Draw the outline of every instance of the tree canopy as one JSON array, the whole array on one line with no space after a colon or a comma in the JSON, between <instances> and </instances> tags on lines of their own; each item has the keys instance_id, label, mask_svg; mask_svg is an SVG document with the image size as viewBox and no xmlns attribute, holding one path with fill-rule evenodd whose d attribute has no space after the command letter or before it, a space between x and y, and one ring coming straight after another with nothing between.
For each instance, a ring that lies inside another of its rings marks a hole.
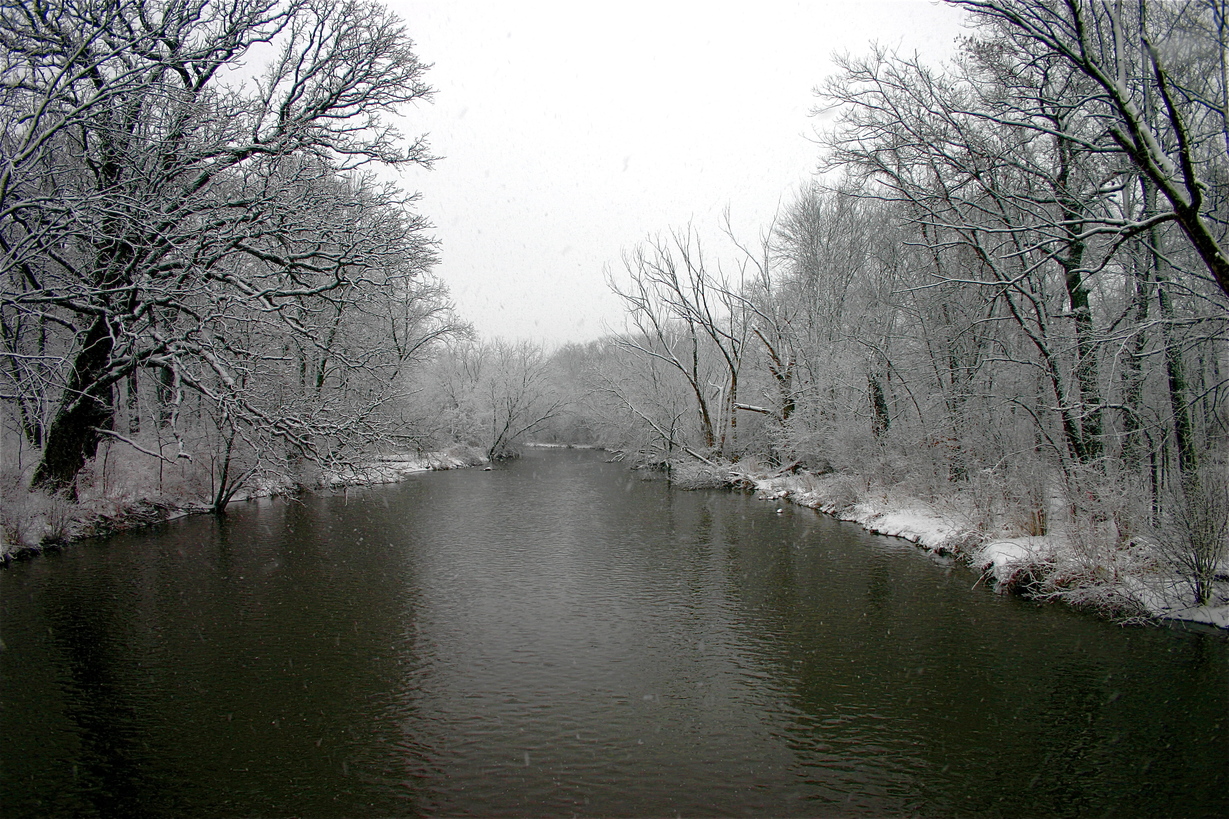
<instances>
[{"instance_id":1,"label":"tree canopy","mask_svg":"<svg viewBox=\"0 0 1229 819\"><path fill-rule=\"evenodd\" d=\"M414 199L371 175L370 167L430 164L423 138L405 139L396 126L398 112L432 93L402 22L379 3L323 0L37 0L0 9L0 337L5 397L19 405L24 432L43 453L32 484L72 494L74 478L105 436L116 436L117 386L144 371L154 374L163 423L172 424L186 391L209 405L216 421L245 437L275 439L303 457L328 458L340 451L337 443L375 433L381 407L402 364L449 325L443 291L429 274L435 254L427 223L413 208Z\"/></svg>"}]
</instances>

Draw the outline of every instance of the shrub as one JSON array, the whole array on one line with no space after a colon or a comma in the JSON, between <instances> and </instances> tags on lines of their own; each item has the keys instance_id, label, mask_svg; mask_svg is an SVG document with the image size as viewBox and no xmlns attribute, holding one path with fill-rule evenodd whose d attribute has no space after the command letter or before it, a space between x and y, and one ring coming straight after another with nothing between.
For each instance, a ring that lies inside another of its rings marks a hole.
<instances>
[{"instance_id":1,"label":"shrub","mask_svg":"<svg viewBox=\"0 0 1229 819\"><path fill-rule=\"evenodd\" d=\"M1217 460L1209 463L1170 490L1160 522L1150 537L1160 553L1184 579L1192 592L1195 605L1206 605L1209 601L1222 566L1229 554L1229 464Z\"/></svg>"},{"instance_id":2,"label":"shrub","mask_svg":"<svg viewBox=\"0 0 1229 819\"><path fill-rule=\"evenodd\" d=\"M729 483L729 472L723 468L716 468L697 461L689 461L673 465L670 475L671 484L685 490L712 489L726 487Z\"/></svg>"},{"instance_id":3,"label":"shrub","mask_svg":"<svg viewBox=\"0 0 1229 819\"><path fill-rule=\"evenodd\" d=\"M64 541L69 536L69 528L72 521L72 504L61 496L26 489L18 476L6 475L0 481L0 559L6 560L23 550L36 550L47 544Z\"/></svg>"}]
</instances>

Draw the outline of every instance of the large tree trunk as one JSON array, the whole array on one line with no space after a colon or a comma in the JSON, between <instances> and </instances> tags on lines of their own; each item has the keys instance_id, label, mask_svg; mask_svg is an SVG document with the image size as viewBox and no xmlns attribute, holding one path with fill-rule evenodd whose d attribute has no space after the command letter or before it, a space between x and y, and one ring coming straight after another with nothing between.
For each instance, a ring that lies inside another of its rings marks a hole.
<instances>
[{"instance_id":1,"label":"large tree trunk","mask_svg":"<svg viewBox=\"0 0 1229 819\"><path fill-rule=\"evenodd\" d=\"M1132 259L1132 296L1133 302L1132 315L1135 331L1126 347L1121 377L1123 400L1122 427L1122 460L1130 471L1141 474L1145 460L1145 431L1143 425L1145 371L1144 366L1148 337L1148 324L1152 292L1155 288L1152 272L1152 259L1154 255L1146 244L1140 242L1137 252L1142 258Z\"/></svg>"},{"instance_id":2,"label":"large tree trunk","mask_svg":"<svg viewBox=\"0 0 1229 819\"><path fill-rule=\"evenodd\" d=\"M112 386L110 381L102 383L100 379L108 367L113 346L113 340L106 317L98 317L87 332L81 349L74 360L69 382L56 415L49 428L42 458L33 476L31 487L64 494L71 499L76 499L76 477L87 461L95 455L101 437L98 430L112 428L114 413Z\"/></svg>"},{"instance_id":3,"label":"large tree trunk","mask_svg":"<svg viewBox=\"0 0 1229 819\"><path fill-rule=\"evenodd\" d=\"M1193 474L1198 466L1199 458L1196 446L1190 407L1187 400L1187 382L1182 352L1173 334L1174 311L1171 304L1167 280L1162 276L1157 276L1157 292L1162 320L1161 332L1164 343L1166 372L1170 405L1173 418L1175 441L1178 450L1180 470L1184 476Z\"/></svg>"},{"instance_id":4,"label":"large tree trunk","mask_svg":"<svg viewBox=\"0 0 1229 819\"><path fill-rule=\"evenodd\" d=\"M871 431L876 441L880 441L887 433L891 423L889 408L881 382L874 372L868 370L867 375L868 389L871 411Z\"/></svg>"},{"instance_id":5,"label":"large tree trunk","mask_svg":"<svg viewBox=\"0 0 1229 819\"><path fill-rule=\"evenodd\" d=\"M1086 270L1084 271L1085 242L1077 237L1084 231L1083 206L1068 190L1075 160L1071 143L1059 137L1055 142L1055 153L1059 163L1059 171L1056 179L1055 194L1067 232L1065 252L1056 258L1062 270L1068 299L1068 311L1074 317L1076 342L1073 373L1078 391L1079 409L1080 461L1093 462L1102 455L1102 414L1098 380L1095 334ZM1056 127L1061 127L1061 120L1055 119Z\"/></svg>"},{"instance_id":6,"label":"large tree trunk","mask_svg":"<svg viewBox=\"0 0 1229 819\"><path fill-rule=\"evenodd\" d=\"M1150 276L1155 288L1161 317L1160 332L1163 345L1170 407L1173 417L1175 442L1178 450L1180 472L1185 477L1194 473L1198 465L1198 460L1190 408L1187 399L1187 382L1182 352L1174 335L1175 317L1172 305L1161 233L1154 226L1145 235L1150 265ZM1155 189L1146 180L1141 180L1146 214L1154 213Z\"/></svg>"}]
</instances>

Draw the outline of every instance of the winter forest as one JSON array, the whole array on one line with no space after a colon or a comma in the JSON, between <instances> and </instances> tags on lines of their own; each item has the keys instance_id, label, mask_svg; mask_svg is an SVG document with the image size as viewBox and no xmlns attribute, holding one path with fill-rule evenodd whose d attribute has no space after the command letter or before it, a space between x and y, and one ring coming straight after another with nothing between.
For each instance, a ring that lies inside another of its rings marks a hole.
<instances>
[{"instance_id":1,"label":"winter forest","mask_svg":"<svg viewBox=\"0 0 1229 819\"><path fill-rule=\"evenodd\" d=\"M1010 581L1023 590L1128 617L1145 612L1143 587L1174 605L1213 605L1223 591L1229 548L1229 7L1224 0L948 0L970 18L955 59L938 66L886 48L855 48L815 90L816 173L749 237L726 225L724 242L712 243L691 225L663 225L604 271L625 312L622 333L553 349L528 341L478 338L433 270L440 248L414 194L391 182L385 169L432 164L434 147L404 124L433 90L404 23L377 3L310 0L45 0L0 10L0 276L3 550L14 553L68 537L87 521L164 516L169 508L223 509L233 498L375 478L382 465L512 458L528 442L596 446L690 488L782 479L830 512L872 497L933 510L965 533L951 549L968 557L989 540L1035 538L1050 545Z\"/></svg>"}]
</instances>

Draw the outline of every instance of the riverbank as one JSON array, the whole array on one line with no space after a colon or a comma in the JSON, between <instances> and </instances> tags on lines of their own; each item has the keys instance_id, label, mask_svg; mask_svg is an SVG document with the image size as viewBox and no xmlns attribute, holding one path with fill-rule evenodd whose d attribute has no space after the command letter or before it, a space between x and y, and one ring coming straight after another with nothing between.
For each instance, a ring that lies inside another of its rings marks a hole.
<instances>
[{"instance_id":1,"label":"riverbank","mask_svg":"<svg viewBox=\"0 0 1229 819\"><path fill-rule=\"evenodd\" d=\"M814 475L807 473L768 475L733 471L729 483L753 488L763 499L792 502L860 525L870 532L904 538L931 552L956 557L982 573L984 580L1003 593L1018 593L1034 599L1060 602L1123 622L1182 621L1229 629L1229 585L1222 574L1207 606L1192 606L1190 584L1167 564L1155 546L1142 536L1118 543L1084 530L1079 521L1064 520L1064 510L1056 499L1047 515L1044 531L1035 534L1000 526L995 530L974 524L979 516L968 499L955 495L936 504L843 474Z\"/></svg>"},{"instance_id":2,"label":"riverbank","mask_svg":"<svg viewBox=\"0 0 1229 819\"><path fill-rule=\"evenodd\" d=\"M777 473L747 465L706 466L687 464L674 468L673 481L680 489L731 486L754 490L762 499L791 502L857 524L874 533L903 538L931 552L960 559L982 573L985 582L1001 592L1060 602L1123 622L1169 620L1199 623L1229 630L1229 583L1222 579L1213 592L1210 606L1191 606L1189 584L1170 567L1148 540L1138 537L1121 544L1091 536L1074 522L1063 520L1064 510L1057 498L1035 533L1020 525L988 527L973 501L955 494L938 502L910 496L897 488L880 486L847 474ZM87 495L78 504L8 486L0 499L0 563L33 555L77 541L212 511L211 505L197 498ZM445 451L381 456L360 468L322 473L308 485L285 476L267 477L236 494L232 501L291 494L305 490L394 483L420 472L473 467L487 462L475 449L455 447Z\"/></svg>"},{"instance_id":3,"label":"riverbank","mask_svg":"<svg viewBox=\"0 0 1229 819\"><path fill-rule=\"evenodd\" d=\"M214 511L205 494L151 494L126 490L108 492L91 485L81 494L80 502L72 503L60 497L29 491L11 481L0 490L0 565L63 547L79 540L104 536L197 514L206 514ZM380 455L361 467L322 472L309 481L297 480L292 475L279 473L264 476L241 489L231 498L231 503L308 491L399 482L416 473L474 467L487 462L482 454L469 447L453 447L445 451Z\"/></svg>"}]
</instances>

